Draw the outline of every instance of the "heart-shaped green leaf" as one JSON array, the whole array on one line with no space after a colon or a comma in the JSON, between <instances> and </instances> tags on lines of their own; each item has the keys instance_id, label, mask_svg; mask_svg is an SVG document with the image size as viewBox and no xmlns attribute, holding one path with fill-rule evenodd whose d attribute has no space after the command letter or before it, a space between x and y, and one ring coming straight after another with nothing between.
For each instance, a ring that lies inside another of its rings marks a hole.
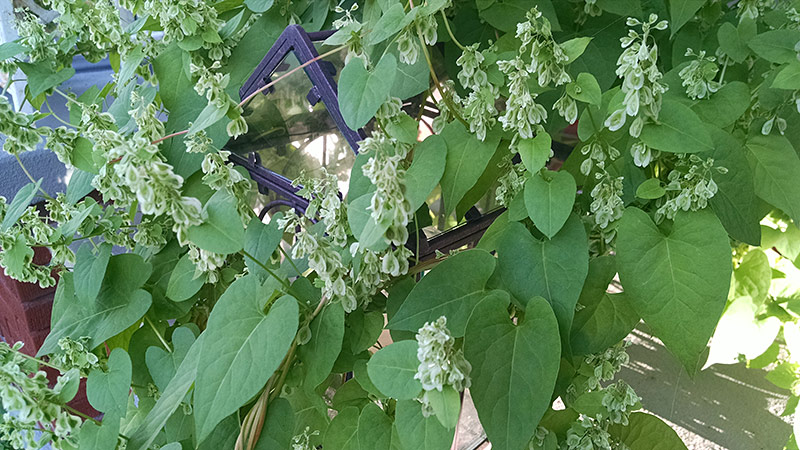
<instances>
[{"instance_id":1,"label":"heart-shaped green leaf","mask_svg":"<svg viewBox=\"0 0 800 450\"><path fill-rule=\"evenodd\" d=\"M418 345L416 341L407 340L394 343L385 347L374 354L367 364L368 373L370 378L378 389L386 396L401 400L412 399L418 396L422 389L420 381L414 378L418 370L419 362L417 355Z\"/></svg>"},{"instance_id":2,"label":"heart-shaped green leaf","mask_svg":"<svg viewBox=\"0 0 800 450\"><path fill-rule=\"evenodd\" d=\"M465 356L472 366L472 384L470 391L481 422L494 449L501 450L517 450L523 448L531 439L541 418L549 407L558 372L561 354L558 326L555 316L547 301L539 297L528 299L525 318L516 325L509 319L507 308L507 296L492 294L477 305L468 323L464 347Z\"/></svg>"},{"instance_id":3,"label":"heart-shaped green leaf","mask_svg":"<svg viewBox=\"0 0 800 450\"><path fill-rule=\"evenodd\" d=\"M556 172L547 171L543 173L538 173L531 176L525 184L524 193L525 206L529 216L539 230L543 232L548 238L552 238L562 227L567 220L571 213L577 191L576 183L572 175L565 171Z\"/></svg>"},{"instance_id":4,"label":"heart-shaped green leaf","mask_svg":"<svg viewBox=\"0 0 800 450\"><path fill-rule=\"evenodd\" d=\"M420 403L414 400L397 401L395 425L399 433L404 448L408 449L431 450L440 450L449 448L453 440L455 430L448 430L434 417L424 417Z\"/></svg>"},{"instance_id":5,"label":"heart-shaped green leaf","mask_svg":"<svg viewBox=\"0 0 800 450\"><path fill-rule=\"evenodd\" d=\"M170 299L176 302L187 300L193 296L198 292L205 282L205 273L195 277L196 272L196 268L188 253L180 258L177 264L171 272L166 292L166 296Z\"/></svg>"},{"instance_id":6,"label":"heart-shaped green leaf","mask_svg":"<svg viewBox=\"0 0 800 450\"><path fill-rule=\"evenodd\" d=\"M98 369L93 369L89 374L86 386L86 395L92 407L110 416L117 417L124 416L131 382L132 372L131 359L123 348L115 348L111 353L108 360L108 372Z\"/></svg>"},{"instance_id":7,"label":"heart-shaped green leaf","mask_svg":"<svg viewBox=\"0 0 800 450\"><path fill-rule=\"evenodd\" d=\"M190 227L187 232L188 238L201 249L220 254L228 254L240 251L243 247L245 231L236 208L237 200L225 190L219 190L207 201L203 209L207 218L202 224Z\"/></svg>"},{"instance_id":8,"label":"heart-shaped green leaf","mask_svg":"<svg viewBox=\"0 0 800 450\"><path fill-rule=\"evenodd\" d=\"M340 110L347 126L354 130L361 128L369 122L375 114L380 106L387 99L396 74L397 64L395 57L390 53L386 53L371 72L365 68L363 60L356 58L351 59L342 71L339 79L338 92Z\"/></svg>"},{"instance_id":9,"label":"heart-shaped green leaf","mask_svg":"<svg viewBox=\"0 0 800 450\"><path fill-rule=\"evenodd\" d=\"M728 236L718 219L711 211L678 212L671 233L665 235L642 210L630 206L625 212L618 228L617 260L620 279L631 304L671 352L677 356L690 375L696 372L700 356L705 349L725 305L730 283L732 269Z\"/></svg>"}]
</instances>

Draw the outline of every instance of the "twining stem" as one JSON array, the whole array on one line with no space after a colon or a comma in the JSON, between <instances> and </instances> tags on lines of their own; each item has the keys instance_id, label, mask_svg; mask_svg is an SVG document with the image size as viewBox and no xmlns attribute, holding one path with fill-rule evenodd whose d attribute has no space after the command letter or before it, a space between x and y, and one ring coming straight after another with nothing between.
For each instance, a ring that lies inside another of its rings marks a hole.
<instances>
[{"instance_id":1,"label":"twining stem","mask_svg":"<svg viewBox=\"0 0 800 450\"><path fill-rule=\"evenodd\" d=\"M145 315L144 318L147 323L148 323L155 333L159 339L162 344L169 353L172 353L172 350L169 345L161 334L147 315Z\"/></svg>"},{"instance_id":2,"label":"twining stem","mask_svg":"<svg viewBox=\"0 0 800 450\"><path fill-rule=\"evenodd\" d=\"M188 129L180 131L179 131L160 138L155 140L151 141L151 144L155 145L167 139L178 136L183 135L188 133Z\"/></svg>"},{"instance_id":3,"label":"twining stem","mask_svg":"<svg viewBox=\"0 0 800 450\"><path fill-rule=\"evenodd\" d=\"M72 414L76 415L86 420L89 420L93 422L98 425L102 425L100 421L89 416L65 404L63 408Z\"/></svg>"},{"instance_id":4,"label":"twining stem","mask_svg":"<svg viewBox=\"0 0 800 450\"><path fill-rule=\"evenodd\" d=\"M460 50L465 51L466 47L461 44L454 35L450 27L449 22L443 10L439 11L441 12L442 18L445 25L445 27L450 37L454 44L458 46Z\"/></svg>"},{"instance_id":5,"label":"twining stem","mask_svg":"<svg viewBox=\"0 0 800 450\"><path fill-rule=\"evenodd\" d=\"M248 252L242 248L241 252L244 256L251 259L263 269L271 276L280 283L287 289L291 287L287 281L281 278L276 274L269 268Z\"/></svg>"},{"instance_id":6,"label":"twining stem","mask_svg":"<svg viewBox=\"0 0 800 450\"><path fill-rule=\"evenodd\" d=\"M298 275L302 275L302 273L296 265L293 260L287 253L279 243L278 248L280 251L289 262L290 264Z\"/></svg>"},{"instance_id":7,"label":"twining stem","mask_svg":"<svg viewBox=\"0 0 800 450\"><path fill-rule=\"evenodd\" d=\"M238 107L242 107L258 94L268 89L273 85L297 71L319 60L334 54L346 48L346 45L342 45L318 56L292 69L258 89L249 95L238 104Z\"/></svg>"},{"instance_id":8,"label":"twining stem","mask_svg":"<svg viewBox=\"0 0 800 450\"><path fill-rule=\"evenodd\" d=\"M469 125L460 114L456 106L450 97L442 88L433 66L430 54L429 54L428 49L421 32L418 26L416 28L418 38L432 78L436 89L445 103L452 113L454 117L467 127L469 127Z\"/></svg>"},{"instance_id":9,"label":"twining stem","mask_svg":"<svg viewBox=\"0 0 800 450\"><path fill-rule=\"evenodd\" d=\"M52 368L59 371L59 372L63 373L64 371L63 369L48 362L46 362L40 359L26 354L17 350L15 350L17 354L18 354L23 357L30 360L42 365Z\"/></svg>"},{"instance_id":10,"label":"twining stem","mask_svg":"<svg viewBox=\"0 0 800 450\"><path fill-rule=\"evenodd\" d=\"M30 181L35 184L36 181L29 171L26 168L20 158L19 155L15 154L16 161L17 161L21 169ZM38 189L45 198L49 200L54 200L40 185Z\"/></svg>"}]
</instances>

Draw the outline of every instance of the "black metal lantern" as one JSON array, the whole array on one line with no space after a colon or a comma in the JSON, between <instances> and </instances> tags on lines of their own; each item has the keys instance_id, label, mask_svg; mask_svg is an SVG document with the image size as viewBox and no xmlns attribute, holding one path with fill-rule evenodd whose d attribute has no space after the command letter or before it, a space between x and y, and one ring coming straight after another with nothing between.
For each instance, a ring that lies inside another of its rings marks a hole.
<instances>
[{"instance_id":1,"label":"black metal lantern","mask_svg":"<svg viewBox=\"0 0 800 450\"><path fill-rule=\"evenodd\" d=\"M297 24L287 27L240 90L240 97L244 99L261 90L274 78L304 65L304 71L293 74L281 82L278 90L273 86L253 98L246 106L243 114L248 123L248 133L228 143L226 149L232 152L231 161L247 169L262 194L269 194L271 199L261 210L259 217L263 218L270 210L282 206L304 211L309 202L295 193L300 189L292 185L290 180L304 171L312 173L322 167L346 182L358 152L359 142L367 136L363 129L353 130L346 125L339 108L336 83L337 65L330 61L316 59L319 55L316 46L335 32L331 31L308 33ZM437 229L430 227L427 234L421 228L418 236L411 236L409 248L416 251L418 242L420 260L432 258L437 250L444 252L461 247L474 245L488 227L504 211L491 201L484 201L483 213L474 206L465 215L466 221L448 229L443 224ZM347 183L340 185L340 191L346 195ZM336 60L340 69L345 62Z\"/></svg>"}]
</instances>

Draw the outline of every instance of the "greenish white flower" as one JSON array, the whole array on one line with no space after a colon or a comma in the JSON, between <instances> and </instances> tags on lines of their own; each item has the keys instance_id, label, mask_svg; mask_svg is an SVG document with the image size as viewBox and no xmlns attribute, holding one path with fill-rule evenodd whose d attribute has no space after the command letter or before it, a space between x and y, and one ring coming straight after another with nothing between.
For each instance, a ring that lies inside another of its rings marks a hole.
<instances>
[{"instance_id":1,"label":"greenish white flower","mask_svg":"<svg viewBox=\"0 0 800 450\"><path fill-rule=\"evenodd\" d=\"M463 101L463 117L470 125L470 130L482 142L485 138L487 129L495 125L498 112L495 107L495 103L499 95L499 88L488 82L487 68L484 63L485 57L478 50L479 42L465 48L456 62L461 68L458 74L458 78L463 87L469 90L469 94Z\"/></svg>"},{"instance_id":2,"label":"greenish white flower","mask_svg":"<svg viewBox=\"0 0 800 450\"><path fill-rule=\"evenodd\" d=\"M610 434L593 419L584 415L580 415L579 419L567 430L566 446L567 450L612 450L612 438Z\"/></svg>"},{"instance_id":3,"label":"greenish white flower","mask_svg":"<svg viewBox=\"0 0 800 450\"><path fill-rule=\"evenodd\" d=\"M660 199L661 203L655 214L657 224L665 219L673 219L678 211L694 211L705 208L709 201L718 191L717 185L713 179L713 172L727 173L727 168L714 166L714 159L710 158L704 159L694 154L679 154L676 164L672 171L667 176L669 181L665 187L667 194Z\"/></svg>"},{"instance_id":4,"label":"greenish white flower","mask_svg":"<svg viewBox=\"0 0 800 450\"><path fill-rule=\"evenodd\" d=\"M446 325L446 317L442 316L434 322L428 322L420 328L416 336L419 347L417 353L417 357L420 363L414 378L419 380L426 391L435 390L442 391L445 385L451 386L458 391L462 391L470 386L469 374L471 370L471 364L464 358L462 350L454 348L455 341Z\"/></svg>"},{"instance_id":5,"label":"greenish white flower","mask_svg":"<svg viewBox=\"0 0 800 450\"><path fill-rule=\"evenodd\" d=\"M302 433L293 437L291 444L292 446L290 450L315 450L316 448L312 445L310 441L311 437L319 435L319 431L315 430L312 432L309 427L306 427Z\"/></svg>"},{"instance_id":6,"label":"greenish white flower","mask_svg":"<svg viewBox=\"0 0 800 450\"><path fill-rule=\"evenodd\" d=\"M702 51L695 53L690 47L686 51L685 56L690 56L695 58L687 66L680 70L679 75L682 81L682 86L686 87L686 93L688 97L694 100L699 99L708 98L722 87L722 84L714 80L719 70L718 66L715 62L716 58L712 56L706 56L706 51Z\"/></svg>"},{"instance_id":7,"label":"greenish white flower","mask_svg":"<svg viewBox=\"0 0 800 450\"><path fill-rule=\"evenodd\" d=\"M624 211L624 203L622 199L623 189L623 177L612 177L607 171L603 170L602 172L595 173L598 181L590 193L592 200L590 207L590 211L593 215L596 225L605 230L611 223L621 218Z\"/></svg>"}]
</instances>

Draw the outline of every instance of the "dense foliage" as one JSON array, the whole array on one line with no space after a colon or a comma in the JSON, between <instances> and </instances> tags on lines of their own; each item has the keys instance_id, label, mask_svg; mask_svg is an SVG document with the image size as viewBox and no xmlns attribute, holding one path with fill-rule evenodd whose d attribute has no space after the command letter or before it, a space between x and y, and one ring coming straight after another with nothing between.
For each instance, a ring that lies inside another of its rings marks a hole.
<instances>
[{"instance_id":1,"label":"dense foliage","mask_svg":"<svg viewBox=\"0 0 800 450\"><path fill-rule=\"evenodd\" d=\"M448 449L453 441L464 389L469 389L482 424L495 450L686 448L665 422L641 411L640 397L616 373L628 360L625 338L642 319L692 376L703 365L744 361L793 394L786 413L792 413L800 393L800 72L800 0L444 0L343 2L299 0L42 0L60 15L49 25L25 10L18 10L19 40L0 45L0 71L27 75L26 101L40 112L20 113L0 96L0 130L6 137L3 150L16 156L43 144L73 171L66 192L51 198L34 179L9 202L0 201L0 264L13 279L57 287L50 334L35 358L0 342L0 445L17 448L176 449ZM338 77L340 110L351 129L373 124L348 177L317 170L296 180L310 207L276 214L265 224L252 211L261 201L246 172L228 162L227 140L247 134L247 101L236 93L268 48L290 23L310 31L337 28L319 52L347 61ZM506 207L477 245L419 262L420 231L436 221L461 223L468 208L486 197ZM58 87L75 74L70 61L79 53L92 62L108 57L115 71L114 81L76 96ZM67 405L84 377L91 406L104 413L102 421L80 419ZM70 114L57 129L37 125L49 112L49 95L66 96ZM549 170L554 140L575 147L560 171ZM418 143L424 101L438 108L428 137ZM48 247L53 255L47 266L33 263L34 247ZM50 388L40 366L60 370L59 382ZM37 195L45 199L44 209L28 206ZM577 139L562 131L577 120ZM135 15L125 22L116 4Z\"/></svg>"}]
</instances>

